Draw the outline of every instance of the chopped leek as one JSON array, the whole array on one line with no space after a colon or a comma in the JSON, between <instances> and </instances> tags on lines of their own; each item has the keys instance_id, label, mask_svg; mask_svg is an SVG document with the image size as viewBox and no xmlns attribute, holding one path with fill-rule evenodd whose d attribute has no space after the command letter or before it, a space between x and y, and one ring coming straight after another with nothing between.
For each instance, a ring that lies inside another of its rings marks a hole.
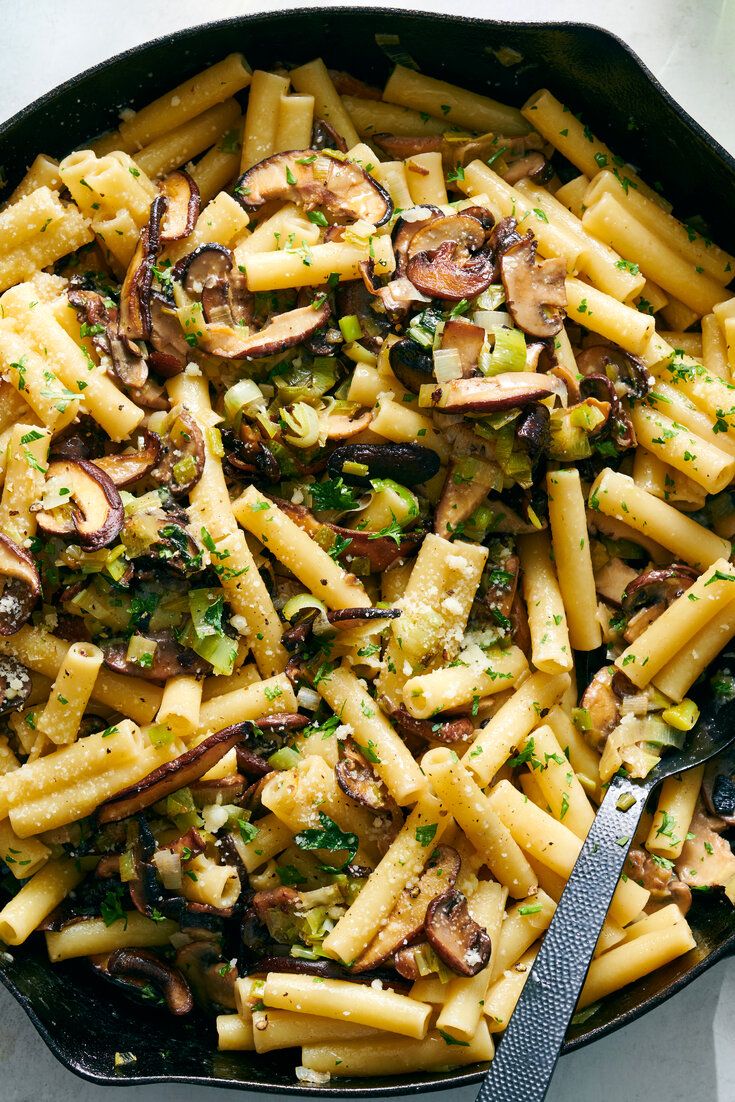
<instances>
[{"instance_id":1,"label":"chopped leek","mask_svg":"<svg viewBox=\"0 0 735 1102\"><path fill-rule=\"evenodd\" d=\"M696 704L690 698L686 698L678 704L667 708L662 713L661 718L663 722L673 727L678 731L685 732L692 730L699 717L699 710Z\"/></svg>"},{"instance_id":2,"label":"chopped leek","mask_svg":"<svg viewBox=\"0 0 735 1102\"><path fill-rule=\"evenodd\" d=\"M502 284L491 284L486 290L479 295L476 301L476 309L480 310L495 311L506 301L504 288Z\"/></svg>"},{"instance_id":3,"label":"chopped leek","mask_svg":"<svg viewBox=\"0 0 735 1102\"><path fill-rule=\"evenodd\" d=\"M487 353L485 344L480 354L479 365L480 369L486 376L492 376L506 372L526 370L526 347L525 336L521 330L500 326L493 330L494 336L494 342L491 354Z\"/></svg>"},{"instance_id":4,"label":"chopped leek","mask_svg":"<svg viewBox=\"0 0 735 1102\"><path fill-rule=\"evenodd\" d=\"M357 315L347 315L340 318L338 322L343 338L347 342L351 342L359 340L363 335L360 320Z\"/></svg>"},{"instance_id":5,"label":"chopped leek","mask_svg":"<svg viewBox=\"0 0 735 1102\"><path fill-rule=\"evenodd\" d=\"M282 611L284 618L290 622L299 613L307 609L315 609L321 612L326 616L326 607L322 601L310 594L304 593L290 598L283 607Z\"/></svg>"},{"instance_id":6,"label":"chopped leek","mask_svg":"<svg viewBox=\"0 0 735 1102\"><path fill-rule=\"evenodd\" d=\"M287 443L301 449L307 449L312 447L318 442L320 427L319 416L315 408L304 402L296 402L289 408L285 408L280 411L280 416L284 429L289 430L284 432L284 438Z\"/></svg>"},{"instance_id":7,"label":"chopped leek","mask_svg":"<svg viewBox=\"0 0 735 1102\"><path fill-rule=\"evenodd\" d=\"M441 348L433 351L434 375L439 383L447 382L454 379L458 379L462 377L462 367L460 355L458 349L454 348Z\"/></svg>"},{"instance_id":8,"label":"chopped leek","mask_svg":"<svg viewBox=\"0 0 735 1102\"><path fill-rule=\"evenodd\" d=\"M281 747L278 751L274 752L268 759L268 763L274 769L284 771L296 767L302 759L300 754L295 748L287 747Z\"/></svg>"},{"instance_id":9,"label":"chopped leek","mask_svg":"<svg viewBox=\"0 0 735 1102\"><path fill-rule=\"evenodd\" d=\"M228 420L233 421L238 413L245 408L253 404L263 404L264 399L260 388L254 380L245 378L241 380L225 392L224 399L224 411Z\"/></svg>"}]
</instances>

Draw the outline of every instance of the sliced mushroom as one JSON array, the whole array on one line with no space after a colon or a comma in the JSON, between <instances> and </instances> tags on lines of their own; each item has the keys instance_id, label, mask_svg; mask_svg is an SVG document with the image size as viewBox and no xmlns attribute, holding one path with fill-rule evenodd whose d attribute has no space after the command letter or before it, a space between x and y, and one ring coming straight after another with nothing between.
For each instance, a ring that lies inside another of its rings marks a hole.
<instances>
[{"instance_id":1,"label":"sliced mushroom","mask_svg":"<svg viewBox=\"0 0 735 1102\"><path fill-rule=\"evenodd\" d=\"M493 279L494 264L490 250L484 247L486 232L481 222L464 213L436 220L417 233L409 243L410 256L406 269L406 276L419 290L433 298L452 301L475 297L487 289ZM428 249L416 252L421 243L428 245ZM442 240L440 244L433 246L433 242Z\"/></svg>"},{"instance_id":2,"label":"sliced mushroom","mask_svg":"<svg viewBox=\"0 0 735 1102\"><path fill-rule=\"evenodd\" d=\"M496 466L478 459L460 459L450 463L441 496L435 510L434 529L437 535L447 538L460 529L460 525L469 518L491 489L497 488L498 470Z\"/></svg>"},{"instance_id":3,"label":"sliced mushroom","mask_svg":"<svg viewBox=\"0 0 735 1102\"><path fill-rule=\"evenodd\" d=\"M343 755L335 767L335 774L338 785L346 795L360 805L376 811L386 811L394 808L395 804L382 781L376 774L370 763L352 740L342 746Z\"/></svg>"},{"instance_id":4,"label":"sliced mushroom","mask_svg":"<svg viewBox=\"0 0 735 1102\"><path fill-rule=\"evenodd\" d=\"M412 486L427 482L437 474L440 467L440 459L436 452L421 445L408 443L345 444L334 449L328 460L327 471L331 478L343 477L346 482L368 487L372 479L399 478L402 485ZM368 468L367 474L357 474L345 470L346 464L358 464Z\"/></svg>"},{"instance_id":5,"label":"sliced mushroom","mask_svg":"<svg viewBox=\"0 0 735 1102\"><path fill-rule=\"evenodd\" d=\"M260 162L240 176L234 190L235 196L247 211L256 210L271 200L291 201L300 204L308 211L319 209L333 222L347 223L362 219L378 228L391 218L393 207L388 192L354 162L330 156L316 149L279 153Z\"/></svg>"},{"instance_id":6,"label":"sliced mushroom","mask_svg":"<svg viewBox=\"0 0 735 1102\"><path fill-rule=\"evenodd\" d=\"M368 606L333 610L327 611L327 619L330 624L340 628L351 628L365 622L399 618L402 612L396 608L381 608Z\"/></svg>"},{"instance_id":7,"label":"sliced mushroom","mask_svg":"<svg viewBox=\"0 0 735 1102\"><path fill-rule=\"evenodd\" d=\"M239 745L236 749L236 758L238 770L247 777L261 778L266 776L272 772L273 768L266 759L259 755L249 748Z\"/></svg>"},{"instance_id":8,"label":"sliced mushroom","mask_svg":"<svg viewBox=\"0 0 735 1102\"><path fill-rule=\"evenodd\" d=\"M471 917L465 896L455 888L451 887L429 903L424 927L427 939L437 954L447 966L460 975L469 977L477 974L488 964L491 952L491 942L487 931Z\"/></svg>"},{"instance_id":9,"label":"sliced mushroom","mask_svg":"<svg viewBox=\"0 0 735 1102\"><path fill-rule=\"evenodd\" d=\"M717 755L706 767L702 789L703 800L709 813L720 818L729 827L735 826L735 760L732 749Z\"/></svg>"},{"instance_id":10,"label":"sliced mushroom","mask_svg":"<svg viewBox=\"0 0 735 1102\"><path fill-rule=\"evenodd\" d=\"M687 590L698 577L697 571L688 565L681 563L675 563L670 566L658 568L642 573L625 587L621 603L624 612L629 615L643 607L659 604L667 607Z\"/></svg>"},{"instance_id":11,"label":"sliced mushroom","mask_svg":"<svg viewBox=\"0 0 735 1102\"><path fill-rule=\"evenodd\" d=\"M418 393L422 385L434 382L433 361L431 351L424 348L415 341L409 338L404 338L391 345L389 352L389 360L391 369L398 379L408 390Z\"/></svg>"},{"instance_id":12,"label":"sliced mushroom","mask_svg":"<svg viewBox=\"0 0 735 1102\"><path fill-rule=\"evenodd\" d=\"M550 428L550 412L547 406L539 403L531 405L524 410L516 423L515 430L515 436L526 448L529 455L533 461L548 451L551 437Z\"/></svg>"},{"instance_id":13,"label":"sliced mushroom","mask_svg":"<svg viewBox=\"0 0 735 1102\"><path fill-rule=\"evenodd\" d=\"M655 860L652 855L635 845L628 853L626 871L629 877L650 892L652 902L662 905L673 901L677 903L683 915L687 913L691 905L692 897L691 889L676 876L672 868Z\"/></svg>"},{"instance_id":14,"label":"sliced mushroom","mask_svg":"<svg viewBox=\"0 0 735 1102\"><path fill-rule=\"evenodd\" d=\"M151 472L162 457L162 449L160 439L156 434L146 429L136 429L135 434L138 450L129 450L100 457L91 461L107 475L116 487L124 488L134 484Z\"/></svg>"},{"instance_id":15,"label":"sliced mushroom","mask_svg":"<svg viewBox=\"0 0 735 1102\"><path fill-rule=\"evenodd\" d=\"M563 325L567 300L565 284L566 266L562 257L538 262L536 258L537 241L530 232L517 243L504 251L499 260L500 272L506 296L506 304L515 324L531 336L546 338L556 335Z\"/></svg>"},{"instance_id":16,"label":"sliced mushroom","mask_svg":"<svg viewBox=\"0 0 735 1102\"><path fill-rule=\"evenodd\" d=\"M537 373L517 372L505 372L495 376L452 380L442 384L436 384L430 392L430 402L424 402L422 391L422 404L428 404L441 411L454 414L465 413L486 414L525 406L539 401L557 392L558 381Z\"/></svg>"},{"instance_id":17,"label":"sliced mushroom","mask_svg":"<svg viewBox=\"0 0 735 1102\"><path fill-rule=\"evenodd\" d=\"M214 356L230 359L252 359L266 357L289 349L301 344L325 324L331 314L328 300L313 305L293 310L274 316L265 328L248 336L243 335L229 326L211 323L199 341L201 347Z\"/></svg>"},{"instance_id":18,"label":"sliced mushroom","mask_svg":"<svg viewBox=\"0 0 735 1102\"><path fill-rule=\"evenodd\" d=\"M402 734L418 737L428 742L437 742L445 745L464 744L471 742L474 736L474 727L472 722L467 716L455 719L442 719L441 715L430 719L418 719L411 716L402 705L391 713L391 720L393 724Z\"/></svg>"},{"instance_id":19,"label":"sliced mushroom","mask_svg":"<svg viewBox=\"0 0 735 1102\"><path fill-rule=\"evenodd\" d=\"M409 246L415 234L430 223L438 219L442 219L443 215L441 208L427 204L409 208L401 212L401 216L396 219L392 234L393 245L396 265L395 271L396 277L405 276Z\"/></svg>"},{"instance_id":20,"label":"sliced mushroom","mask_svg":"<svg viewBox=\"0 0 735 1102\"><path fill-rule=\"evenodd\" d=\"M361 973L374 968L388 959L397 951L410 943L422 931L431 902L441 895L447 887L452 888L459 873L461 861L458 852L447 845L439 845L431 855L423 872L416 882L403 890L389 915L372 941L352 966L352 972Z\"/></svg>"},{"instance_id":21,"label":"sliced mushroom","mask_svg":"<svg viewBox=\"0 0 735 1102\"><path fill-rule=\"evenodd\" d=\"M80 320L86 325L93 344L99 353L111 358L113 373L125 387L140 388L146 383L148 368L140 347L132 340L118 333L118 310L113 301L102 296L99 292L84 285L84 277L75 276L71 281L67 293L69 302L75 309Z\"/></svg>"},{"instance_id":22,"label":"sliced mushroom","mask_svg":"<svg viewBox=\"0 0 735 1102\"><path fill-rule=\"evenodd\" d=\"M121 531L125 519L122 501L114 483L108 475L94 463L83 459L72 460L58 460L49 464L46 475L47 484L53 480L58 487L63 503L52 509L42 509L35 514L38 526L45 535L75 538L86 551L98 550L112 543Z\"/></svg>"},{"instance_id":23,"label":"sliced mushroom","mask_svg":"<svg viewBox=\"0 0 735 1102\"><path fill-rule=\"evenodd\" d=\"M589 435L597 437L604 435L609 437L619 452L635 447L637 442L632 422L616 391L613 381L605 375L588 375L581 379L579 386L580 398L596 400L599 408L609 405L609 414L605 421Z\"/></svg>"},{"instance_id":24,"label":"sliced mushroom","mask_svg":"<svg viewBox=\"0 0 735 1102\"><path fill-rule=\"evenodd\" d=\"M553 168L540 151L530 151L511 163L504 175L504 179L508 184L512 185L524 178L529 178L538 182L543 182L550 178L550 174L553 174Z\"/></svg>"},{"instance_id":25,"label":"sliced mushroom","mask_svg":"<svg viewBox=\"0 0 735 1102\"><path fill-rule=\"evenodd\" d=\"M14 635L29 618L41 591L41 585L39 573L30 555L7 536L0 533L0 636Z\"/></svg>"},{"instance_id":26,"label":"sliced mushroom","mask_svg":"<svg viewBox=\"0 0 735 1102\"><path fill-rule=\"evenodd\" d=\"M186 514L157 506L151 506L133 513L126 518L121 537L128 559L152 559L158 567L164 566L185 575L190 575L202 570L202 549L186 529L187 519Z\"/></svg>"},{"instance_id":27,"label":"sliced mushroom","mask_svg":"<svg viewBox=\"0 0 735 1102\"><path fill-rule=\"evenodd\" d=\"M652 376L641 360L616 345L601 342L575 354L578 371L585 376L603 376L616 383L621 383L629 395L639 399L645 397L652 385Z\"/></svg>"},{"instance_id":28,"label":"sliced mushroom","mask_svg":"<svg viewBox=\"0 0 735 1102\"><path fill-rule=\"evenodd\" d=\"M484 328L474 324L464 318L454 318L446 322L441 339L441 350L451 349L457 352L460 362L462 377L468 378L477 370L479 357L484 343L486 332Z\"/></svg>"},{"instance_id":29,"label":"sliced mushroom","mask_svg":"<svg viewBox=\"0 0 735 1102\"><path fill-rule=\"evenodd\" d=\"M205 288L228 279L233 271L234 263L232 253L227 247L216 242L209 242L201 245L178 261L173 271L173 276L183 287L186 292L199 300Z\"/></svg>"},{"instance_id":30,"label":"sliced mushroom","mask_svg":"<svg viewBox=\"0 0 735 1102\"><path fill-rule=\"evenodd\" d=\"M370 259L359 263L362 279L340 282L334 292L335 306L336 317L357 316L360 320L360 324L363 334L360 340L360 344L377 354L380 350L385 337L391 330L390 319L384 314L376 312L373 308L373 298L380 290L374 281L374 261ZM326 341L318 350L309 345L310 349L316 355L333 355L338 348L327 332ZM304 304L299 300L299 306ZM338 336L338 330L333 336Z\"/></svg>"},{"instance_id":31,"label":"sliced mushroom","mask_svg":"<svg viewBox=\"0 0 735 1102\"><path fill-rule=\"evenodd\" d=\"M507 633L510 627L510 618L519 580L520 562L518 555L509 554L500 565L489 563L482 576L479 592L473 603L471 615L473 626L500 628Z\"/></svg>"},{"instance_id":32,"label":"sliced mushroom","mask_svg":"<svg viewBox=\"0 0 735 1102\"><path fill-rule=\"evenodd\" d=\"M151 333L151 323L150 300L153 276L153 268L160 249L160 224L167 207L167 198L159 194L152 202L148 223L141 233L138 244L128 267L121 290L118 326L119 337L134 340L148 338Z\"/></svg>"},{"instance_id":33,"label":"sliced mushroom","mask_svg":"<svg viewBox=\"0 0 735 1102\"><path fill-rule=\"evenodd\" d=\"M99 822L103 824L121 820L157 802L173 792L197 780L207 772L231 749L243 739L245 724L240 723L226 728L209 736L196 746L169 762L165 763L103 804L98 810Z\"/></svg>"},{"instance_id":34,"label":"sliced mushroom","mask_svg":"<svg viewBox=\"0 0 735 1102\"><path fill-rule=\"evenodd\" d=\"M111 953L107 963L107 969L111 975L140 977L153 984L160 992L170 1012L177 1016L190 1013L193 1008L193 1000L190 988L179 970L164 962L150 950L120 948Z\"/></svg>"},{"instance_id":35,"label":"sliced mushroom","mask_svg":"<svg viewBox=\"0 0 735 1102\"><path fill-rule=\"evenodd\" d=\"M0 715L19 709L23 706L30 693L32 684L29 672L16 658L4 654L0 659ZM0 595L0 611L2 607L3 597ZM2 629L2 622L0 618L0 632Z\"/></svg>"},{"instance_id":36,"label":"sliced mushroom","mask_svg":"<svg viewBox=\"0 0 735 1102\"><path fill-rule=\"evenodd\" d=\"M326 440L340 440L349 439L360 434L369 427L374 415L372 410L363 410L358 408L351 413L334 413L328 412L322 419L322 423L326 422Z\"/></svg>"},{"instance_id":37,"label":"sliced mushroom","mask_svg":"<svg viewBox=\"0 0 735 1102\"><path fill-rule=\"evenodd\" d=\"M151 330L148 340L153 350L149 354L149 362L156 371L165 378L171 378L183 371L190 357L190 350L174 306L167 298L157 292L152 292L150 299Z\"/></svg>"},{"instance_id":38,"label":"sliced mushroom","mask_svg":"<svg viewBox=\"0 0 735 1102\"><path fill-rule=\"evenodd\" d=\"M183 675L202 677L211 673L211 665L193 651L177 642L172 632L160 631L156 632L146 631L146 637L156 643L152 656L152 660L150 666L143 666L127 658L127 641L102 641L101 645L104 655L104 666L117 673L162 683L171 677Z\"/></svg>"},{"instance_id":39,"label":"sliced mushroom","mask_svg":"<svg viewBox=\"0 0 735 1102\"><path fill-rule=\"evenodd\" d=\"M620 702L612 687L612 672L610 667L604 667L595 675L582 696L580 706L587 711L591 727L583 732L586 741L596 750L602 752L608 737L620 720Z\"/></svg>"},{"instance_id":40,"label":"sliced mushroom","mask_svg":"<svg viewBox=\"0 0 735 1102\"><path fill-rule=\"evenodd\" d=\"M382 572L399 560L404 560L416 552L425 533L417 530L401 534L397 542L391 537L378 535L367 531L347 528L335 524L319 521L307 508L279 499L278 504L294 521L324 546L333 546L337 540L346 541L337 557L344 566L356 568L356 560L367 562L370 571Z\"/></svg>"},{"instance_id":41,"label":"sliced mushroom","mask_svg":"<svg viewBox=\"0 0 735 1102\"><path fill-rule=\"evenodd\" d=\"M206 940L198 940L182 946L176 951L175 962L176 966L186 978L196 1002L206 1011L212 1012L213 1007L234 1010L236 1006L234 986L238 976L238 969L224 961L218 941Z\"/></svg>"},{"instance_id":42,"label":"sliced mushroom","mask_svg":"<svg viewBox=\"0 0 735 1102\"><path fill-rule=\"evenodd\" d=\"M227 464L237 472L245 473L253 480L261 480L267 483L276 483L282 479L280 465L270 449L254 426L243 420L237 432L225 429L222 433L222 440Z\"/></svg>"},{"instance_id":43,"label":"sliced mushroom","mask_svg":"<svg viewBox=\"0 0 735 1102\"><path fill-rule=\"evenodd\" d=\"M167 199L166 211L161 223L160 234L160 242L171 242L180 240L191 234L200 212L201 202L199 189L196 183L186 171L178 169L159 181L159 190Z\"/></svg>"},{"instance_id":44,"label":"sliced mushroom","mask_svg":"<svg viewBox=\"0 0 735 1102\"><path fill-rule=\"evenodd\" d=\"M735 877L735 856L728 841L720 835L726 824L721 819L709 817L698 802L681 854L676 862L676 872L680 879L691 888L702 888L724 886Z\"/></svg>"},{"instance_id":45,"label":"sliced mushroom","mask_svg":"<svg viewBox=\"0 0 735 1102\"><path fill-rule=\"evenodd\" d=\"M156 482L167 486L175 498L187 496L200 479L204 470L205 460L205 446L201 429L190 413L183 406L177 406L170 412L165 435L162 439L163 449L163 457L151 473Z\"/></svg>"}]
</instances>

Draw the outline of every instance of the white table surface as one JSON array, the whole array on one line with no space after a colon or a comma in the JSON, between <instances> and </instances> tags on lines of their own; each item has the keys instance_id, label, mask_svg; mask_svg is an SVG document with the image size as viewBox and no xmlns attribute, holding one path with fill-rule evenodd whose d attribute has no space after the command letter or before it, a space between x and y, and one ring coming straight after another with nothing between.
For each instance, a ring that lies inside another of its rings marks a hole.
<instances>
[{"instance_id":1,"label":"white table surface","mask_svg":"<svg viewBox=\"0 0 735 1102\"><path fill-rule=\"evenodd\" d=\"M552 1102L735 1102L735 1052L732 1045L735 1016L735 963L721 963L672 1000L637 1023L561 1061L548 1097ZM626 39L675 98L730 151L735 152L735 0L598 0L593 4L569 0L456 0L450 6L438 0L402 0L403 7L518 20L582 20L604 26ZM156 0L0 0L0 117L5 118L63 80L121 50L161 34L211 19L286 6L275 0ZM102 1102L110 1096L103 1089L79 1080L56 1063L10 996L0 989L0 1102ZM225 1098L219 1090L176 1086L129 1088L126 1096L138 1102L212 1102ZM474 1090L457 1092L451 1102L472 1102ZM432 1096L439 1102L449 1102L449 1092ZM290 0L289 7L303 6L298 0ZM320 6L331 5L331 0L317 0Z\"/></svg>"}]
</instances>

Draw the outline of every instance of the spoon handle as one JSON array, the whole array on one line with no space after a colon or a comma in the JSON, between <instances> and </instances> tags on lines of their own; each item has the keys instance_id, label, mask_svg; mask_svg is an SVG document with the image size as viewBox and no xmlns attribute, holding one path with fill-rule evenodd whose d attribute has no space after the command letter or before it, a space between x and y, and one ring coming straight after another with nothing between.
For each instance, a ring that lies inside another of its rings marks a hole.
<instances>
[{"instance_id":1,"label":"spoon handle","mask_svg":"<svg viewBox=\"0 0 735 1102\"><path fill-rule=\"evenodd\" d=\"M478 1102L543 1102L602 927L636 829L641 817L650 785L615 776L609 787L578 858L496 1055L479 1091Z\"/></svg>"}]
</instances>

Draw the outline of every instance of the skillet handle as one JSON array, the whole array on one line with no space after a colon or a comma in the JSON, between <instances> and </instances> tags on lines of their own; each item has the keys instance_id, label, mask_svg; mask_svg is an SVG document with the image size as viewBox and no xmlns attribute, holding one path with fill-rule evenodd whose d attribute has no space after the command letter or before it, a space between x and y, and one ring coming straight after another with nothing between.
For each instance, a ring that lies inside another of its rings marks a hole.
<instances>
[{"instance_id":1,"label":"skillet handle","mask_svg":"<svg viewBox=\"0 0 735 1102\"><path fill-rule=\"evenodd\" d=\"M603 924L651 786L616 776L609 787L573 870L512 1017L477 1097L479 1102L543 1102ZM622 796L624 806L632 797L634 801L625 812L617 806Z\"/></svg>"}]
</instances>

